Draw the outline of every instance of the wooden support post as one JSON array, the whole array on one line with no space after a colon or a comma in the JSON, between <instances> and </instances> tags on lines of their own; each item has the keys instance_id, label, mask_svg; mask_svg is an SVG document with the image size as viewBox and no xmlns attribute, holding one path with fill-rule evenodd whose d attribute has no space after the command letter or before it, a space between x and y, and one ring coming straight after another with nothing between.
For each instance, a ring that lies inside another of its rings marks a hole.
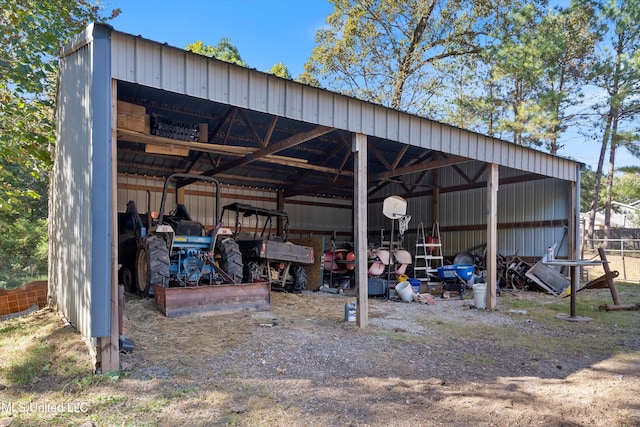
<instances>
[{"instance_id":1,"label":"wooden support post","mask_svg":"<svg viewBox=\"0 0 640 427\"><path fill-rule=\"evenodd\" d=\"M363 134L353 134L352 146L352 150L354 154L354 225L354 243L356 262L355 275L356 273L357 303L356 319L357 325L361 328L368 326L368 303L367 250L367 231L368 227L367 222L367 184L368 180L367 165L367 136Z\"/></svg>"},{"instance_id":2,"label":"wooden support post","mask_svg":"<svg viewBox=\"0 0 640 427\"><path fill-rule=\"evenodd\" d=\"M283 212L285 211L285 208L284 193L281 189L276 192L277 200L277 210ZM279 217L277 219L277 231L279 236L282 236L284 233L284 222L283 218Z\"/></svg>"},{"instance_id":3,"label":"wooden support post","mask_svg":"<svg viewBox=\"0 0 640 427\"><path fill-rule=\"evenodd\" d=\"M180 187L176 189L176 203L179 204L185 204L185 189L184 187Z\"/></svg>"},{"instance_id":4,"label":"wooden support post","mask_svg":"<svg viewBox=\"0 0 640 427\"><path fill-rule=\"evenodd\" d=\"M199 137L198 142L205 143L209 142L208 141L208 123L200 123L199 126Z\"/></svg>"},{"instance_id":5,"label":"wooden support post","mask_svg":"<svg viewBox=\"0 0 640 427\"><path fill-rule=\"evenodd\" d=\"M487 282L486 305L487 309L491 310L496 308L497 302L496 289L498 277L497 276L497 204L499 181L499 166L496 164L490 164L489 171L489 176L487 182L487 251L486 255L487 265Z\"/></svg>"},{"instance_id":6,"label":"wooden support post","mask_svg":"<svg viewBox=\"0 0 640 427\"><path fill-rule=\"evenodd\" d=\"M436 168L432 170L433 176L433 181L432 204L432 216L434 224L440 222L439 214L440 198L440 172L441 168ZM439 154L436 154L436 159L439 158ZM437 242L440 244L443 242ZM431 237L436 237L435 235Z\"/></svg>"},{"instance_id":7,"label":"wooden support post","mask_svg":"<svg viewBox=\"0 0 640 427\"><path fill-rule=\"evenodd\" d=\"M577 227L579 223L580 190L579 185L579 171L578 174L578 181L570 183L570 189L571 199L569 204L570 208L568 226L568 235L569 239L568 246L568 256L569 260L575 260L579 259L577 249ZM580 278L578 272L578 266L569 266L571 284L570 285L570 318L576 318L576 294L579 287L579 282Z\"/></svg>"},{"instance_id":8,"label":"wooden support post","mask_svg":"<svg viewBox=\"0 0 640 427\"><path fill-rule=\"evenodd\" d=\"M112 189L111 200L111 240L110 245L111 267L110 316L110 335L105 337L98 337L97 342L97 357L101 373L116 372L120 370L119 355L119 312L118 297L119 293L118 284L118 265L117 261L118 257L117 232L117 84L116 80L112 80L111 121L111 185Z\"/></svg>"},{"instance_id":9,"label":"wooden support post","mask_svg":"<svg viewBox=\"0 0 640 427\"><path fill-rule=\"evenodd\" d=\"M605 273L605 280L610 290L614 304L617 306L621 305L618 293L617 294L617 289L613 281L613 275L607 260L604 248L599 248L598 250L600 257L603 262L603 266Z\"/></svg>"}]
</instances>

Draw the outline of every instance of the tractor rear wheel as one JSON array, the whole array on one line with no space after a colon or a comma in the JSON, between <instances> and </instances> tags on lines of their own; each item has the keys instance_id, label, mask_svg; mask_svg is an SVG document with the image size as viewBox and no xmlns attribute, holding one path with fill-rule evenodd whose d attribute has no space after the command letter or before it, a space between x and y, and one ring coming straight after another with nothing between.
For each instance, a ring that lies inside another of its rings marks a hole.
<instances>
[{"instance_id":1,"label":"tractor rear wheel","mask_svg":"<svg viewBox=\"0 0 640 427\"><path fill-rule=\"evenodd\" d=\"M157 284L168 288L169 280L169 275L170 259L168 249L164 240L157 236L149 236L141 240L137 253L136 262L137 292L140 296L145 297L153 294L153 287Z\"/></svg>"},{"instance_id":2,"label":"tractor rear wheel","mask_svg":"<svg viewBox=\"0 0 640 427\"><path fill-rule=\"evenodd\" d=\"M221 257L221 264L220 268L229 276L233 279L233 283L238 284L242 283L243 275L243 270L242 255L237 242L230 238L219 241L219 250Z\"/></svg>"}]
</instances>

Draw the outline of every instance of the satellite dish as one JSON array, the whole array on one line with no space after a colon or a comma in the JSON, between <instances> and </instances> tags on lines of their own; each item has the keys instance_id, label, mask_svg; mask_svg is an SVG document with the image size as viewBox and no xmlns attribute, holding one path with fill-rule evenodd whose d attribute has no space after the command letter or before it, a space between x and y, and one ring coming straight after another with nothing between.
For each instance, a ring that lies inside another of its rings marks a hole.
<instances>
[{"instance_id":1,"label":"satellite dish","mask_svg":"<svg viewBox=\"0 0 640 427\"><path fill-rule=\"evenodd\" d=\"M390 196L385 199L383 203L383 215L392 220L399 219L405 215L406 213L407 204L406 200L399 196Z\"/></svg>"}]
</instances>

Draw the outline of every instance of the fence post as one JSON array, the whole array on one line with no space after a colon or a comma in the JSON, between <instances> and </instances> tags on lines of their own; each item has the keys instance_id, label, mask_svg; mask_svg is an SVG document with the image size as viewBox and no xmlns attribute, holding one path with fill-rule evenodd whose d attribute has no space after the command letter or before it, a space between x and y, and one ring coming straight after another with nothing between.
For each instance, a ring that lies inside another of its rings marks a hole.
<instances>
[{"instance_id":1,"label":"fence post","mask_svg":"<svg viewBox=\"0 0 640 427\"><path fill-rule=\"evenodd\" d=\"M624 280L627 280L626 270L626 266L624 252L624 239L620 239L621 254L623 270L623 276Z\"/></svg>"}]
</instances>

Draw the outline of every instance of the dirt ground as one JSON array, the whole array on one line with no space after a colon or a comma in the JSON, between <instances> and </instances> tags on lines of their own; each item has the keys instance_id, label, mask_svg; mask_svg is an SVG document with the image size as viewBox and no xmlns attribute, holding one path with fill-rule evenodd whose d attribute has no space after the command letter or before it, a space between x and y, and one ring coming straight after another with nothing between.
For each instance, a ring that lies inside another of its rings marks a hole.
<instances>
[{"instance_id":1,"label":"dirt ground","mask_svg":"<svg viewBox=\"0 0 640 427\"><path fill-rule=\"evenodd\" d=\"M472 309L473 297L436 299L436 305L369 299L370 323L364 330L344 319L348 296L306 291L302 294L272 293L272 311L228 314L201 314L169 319L160 314L152 301L129 296L126 307L126 334L136 343L134 352L121 355L122 371L117 376L64 375L53 356L46 372L38 372L35 383L13 384L8 373L0 377L1 402L81 402L86 410L53 414L34 411L5 411L0 416L0 425L43 425L148 426L315 426L640 426L640 311L598 311L598 304L612 304L608 290L591 290L579 293L578 315L592 317L590 322L570 322L555 316L568 313L570 301L537 292L504 293L498 297L498 310ZM78 334L68 330L55 315L43 309L27 317L10 321L52 324L70 337L60 351L74 347L80 365L87 366ZM629 285L618 288L624 303L640 303L640 286ZM0 332L8 330L2 322Z\"/></svg>"}]
</instances>

